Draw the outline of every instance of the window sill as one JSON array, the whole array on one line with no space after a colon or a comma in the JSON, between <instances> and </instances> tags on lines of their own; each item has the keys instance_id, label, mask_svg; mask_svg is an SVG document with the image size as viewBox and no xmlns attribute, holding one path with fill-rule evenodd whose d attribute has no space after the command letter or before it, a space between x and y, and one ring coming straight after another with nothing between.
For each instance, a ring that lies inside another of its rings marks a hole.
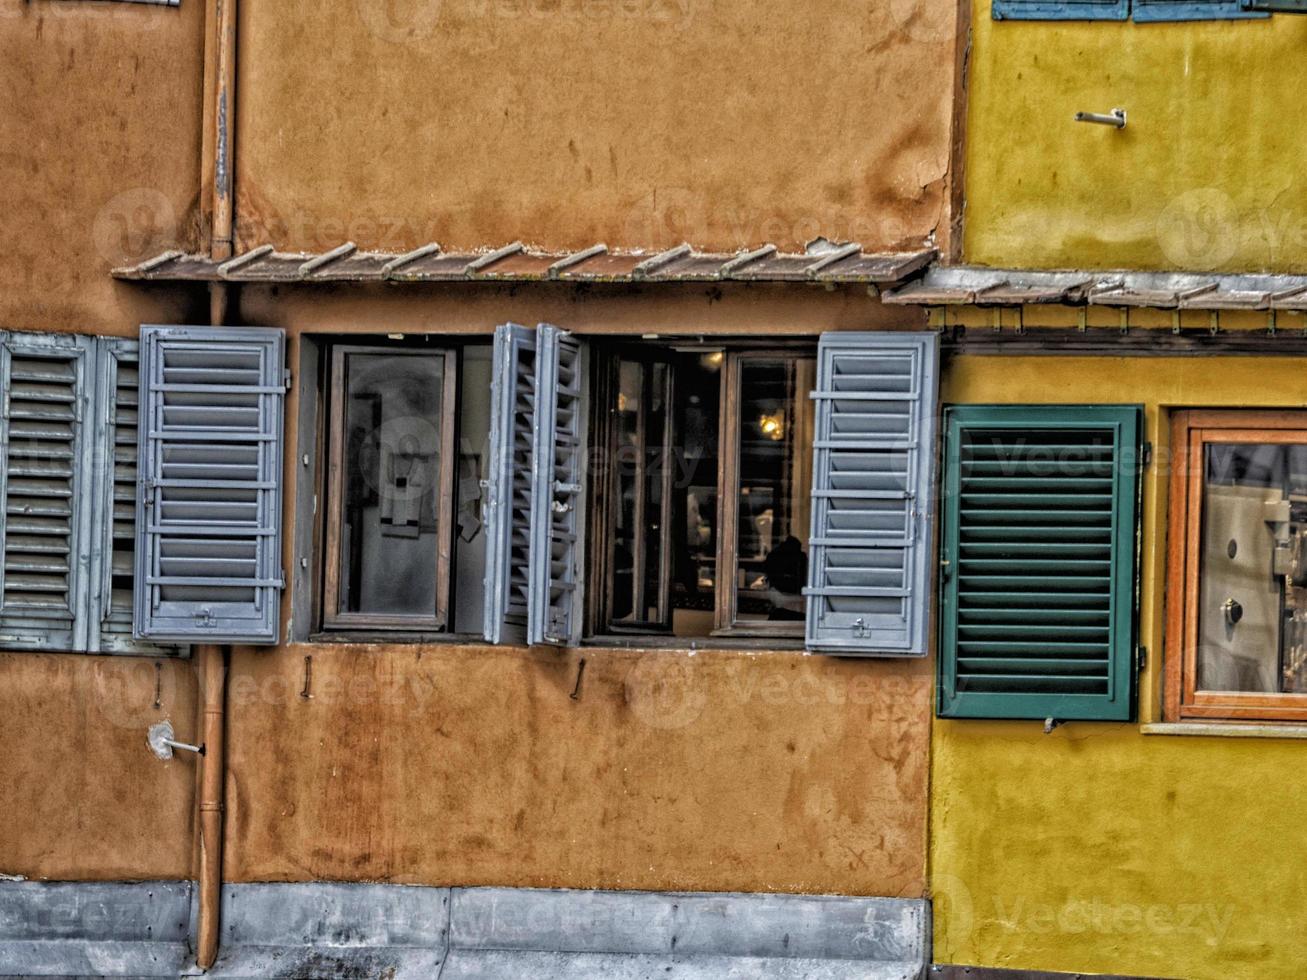
<instances>
[{"instance_id":1,"label":"window sill","mask_svg":"<svg viewBox=\"0 0 1307 980\"><path fill-rule=\"evenodd\" d=\"M706 637L671 637L654 634L639 634L623 635L605 634L586 638L581 643L581 648L661 650L685 652L726 651L739 650L788 653L805 651L804 641L800 638L775 636L771 637L750 636L746 637L717 635Z\"/></svg>"},{"instance_id":2,"label":"window sill","mask_svg":"<svg viewBox=\"0 0 1307 980\"><path fill-rule=\"evenodd\" d=\"M1246 738L1307 739L1307 725L1286 723L1254 724L1213 722L1180 722L1176 723L1154 723L1141 725L1140 731L1146 735L1196 736Z\"/></svg>"}]
</instances>

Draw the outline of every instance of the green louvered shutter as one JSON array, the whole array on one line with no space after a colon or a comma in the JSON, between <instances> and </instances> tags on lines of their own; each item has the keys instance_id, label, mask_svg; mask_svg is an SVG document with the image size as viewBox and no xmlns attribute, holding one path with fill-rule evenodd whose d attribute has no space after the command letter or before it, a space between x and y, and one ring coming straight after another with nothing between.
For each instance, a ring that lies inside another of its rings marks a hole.
<instances>
[{"instance_id":1,"label":"green louvered shutter","mask_svg":"<svg viewBox=\"0 0 1307 980\"><path fill-rule=\"evenodd\" d=\"M555 326L541 324L538 328L532 502L528 639L531 644L576 645L581 637L584 572L585 488L587 365L585 344Z\"/></svg>"},{"instance_id":2,"label":"green louvered shutter","mask_svg":"<svg viewBox=\"0 0 1307 980\"><path fill-rule=\"evenodd\" d=\"M512 323L497 327L494 339L488 474L485 486L485 510L486 548L484 638L491 643L524 641L528 609L533 440L535 410L536 330Z\"/></svg>"},{"instance_id":3,"label":"green louvered shutter","mask_svg":"<svg viewBox=\"0 0 1307 980\"><path fill-rule=\"evenodd\" d=\"M0 421L0 495L4 503L0 529L0 584L0 645L18 649L81 650L86 648L87 531L92 478L85 424L93 375L93 338L79 336L8 333L0 350L0 379L3 383L3 412Z\"/></svg>"},{"instance_id":4,"label":"green louvered shutter","mask_svg":"<svg viewBox=\"0 0 1307 980\"><path fill-rule=\"evenodd\" d=\"M284 396L284 336L280 330L242 327L142 326L140 346L140 410L134 629L136 638L173 642L275 643L278 637L281 575L281 491Z\"/></svg>"},{"instance_id":5,"label":"green louvered shutter","mask_svg":"<svg viewBox=\"0 0 1307 980\"><path fill-rule=\"evenodd\" d=\"M946 411L945 479L942 535L939 712L944 717L1080 720L1129 720L1133 713L1136 530L1140 411L1136 406L958 406Z\"/></svg>"}]
</instances>

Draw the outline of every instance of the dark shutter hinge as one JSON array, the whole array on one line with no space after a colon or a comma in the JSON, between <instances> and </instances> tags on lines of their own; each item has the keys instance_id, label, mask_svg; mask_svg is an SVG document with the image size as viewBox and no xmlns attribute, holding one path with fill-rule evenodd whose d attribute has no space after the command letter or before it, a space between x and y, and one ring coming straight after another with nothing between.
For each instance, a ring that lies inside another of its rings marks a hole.
<instances>
[{"instance_id":1,"label":"dark shutter hinge","mask_svg":"<svg viewBox=\"0 0 1307 980\"><path fill-rule=\"evenodd\" d=\"M285 368L283 371L283 376L282 380L283 392L287 393L290 391L292 374L290 368Z\"/></svg>"},{"instance_id":2,"label":"dark shutter hinge","mask_svg":"<svg viewBox=\"0 0 1307 980\"><path fill-rule=\"evenodd\" d=\"M1139 645L1136 649L1136 661L1137 673L1143 673L1147 665L1148 651L1146 646Z\"/></svg>"},{"instance_id":3,"label":"dark shutter hinge","mask_svg":"<svg viewBox=\"0 0 1307 980\"><path fill-rule=\"evenodd\" d=\"M155 502L155 491L158 484L155 480L147 478L141 481L142 504L148 508L153 506Z\"/></svg>"},{"instance_id":4,"label":"dark shutter hinge","mask_svg":"<svg viewBox=\"0 0 1307 980\"><path fill-rule=\"evenodd\" d=\"M1142 449L1142 465L1146 467L1151 465L1153 461L1153 444L1150 442L1144 442Z\"/></svg>"}]
</instances>

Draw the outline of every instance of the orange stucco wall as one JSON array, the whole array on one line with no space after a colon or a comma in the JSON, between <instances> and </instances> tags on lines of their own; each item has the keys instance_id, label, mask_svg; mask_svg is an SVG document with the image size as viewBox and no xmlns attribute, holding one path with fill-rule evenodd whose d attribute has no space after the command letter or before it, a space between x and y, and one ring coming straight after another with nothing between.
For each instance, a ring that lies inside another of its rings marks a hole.
<instances>
[{"instance_id":1,"label":"orange stucco wall","mask_svg":"<svg viewBox=\"0 0 1307 980\"><path fill-rule=\"evenodd\" d=\"M406 248L434 240L449 248L474 248L520 240L551 249L584 248L601 241L614 248L667 248L686 240L704 249L733 249L770 242L791 250L820 235L880 249L947 238L959 10L957 0L834 1L817 4L748 0L396 0L339 4L331 17L310 0L242 4L238 120L238 230L242 243L324 250L350 238L365 247Z\"/></svg>"},{"instance_id":2,"label":"orange stucco wall","mask_svg":"<svg viewBox=\"0 0 1307 980\"><path fill-rule=\"evenodd\" d=\"M0 0L0 269L0 329L134 335L141 322L172 322L204 310L203 295L164 288L147 293L113 282L107 270L192 241L199 184L203 4L187 2L176 8L134 4ZM183 758L166 764L151 757L144 740L148 725L168 716L183 738L194 731L195 683L189 662L164 662L157 673L152 660L17 653L0 655L0 872L37 878L182 878L191 875L194 764Z\"/></svg>"}]
</instances>

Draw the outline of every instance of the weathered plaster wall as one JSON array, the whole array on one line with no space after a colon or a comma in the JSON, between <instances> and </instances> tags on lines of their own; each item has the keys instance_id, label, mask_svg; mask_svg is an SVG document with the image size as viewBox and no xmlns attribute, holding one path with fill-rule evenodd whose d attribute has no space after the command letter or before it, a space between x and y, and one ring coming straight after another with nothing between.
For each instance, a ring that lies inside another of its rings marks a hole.
<instances>
[{"instance_id":1,"label":"weathered plaster wall","mask_svg":"<svg viewBox=\"0 0 1307 980\"><path fill-rule=\"evenodd\" d=\"M0 0L0 215L0 328L130 334L144 321L172 322L190 311L182 293L163 290L148 293L110 280L108 269L147 258L166 249L191 244L199 187L203 3L187 2L176 8L126 3Z\"/></svg>"},{"instance_id":2,"label":"weathered plaster wall","mask_svg":"<svg viewBox=\"0 0 1307 980\"><path fill-rule=\"evenodd\" d=\"M231 673L227 869L231 881L368 880L431 884L488 884L547 887L769 891L918 896L923 893L930 680L928 665L807 658L798 652L754 653L589 650L564 652L469 646L307 646L238 655ZM303 699L305 656L311 655L311 698ZM578 696L572 699L581 657L587 661Z\"/></svg>"},{"instance_id":3,"label":"weathered plaster wall","mask_svg":"<svg viewBox=\"0 0 1307 980\"><path fill-rule=\"evenodd\" d=\"M146 292L112 282L107 270L189 242L198 192L203 3L187 2L176 8L121 3L0 1L0 292L0 329L134 335L140 323L190 317L194 302L169 289ZM179 878L191 875L193 760L157 761L143 742L148 725L167 716L181 733L191 734L195 716L194 684L189 663L165 662L159 675L160 708L155 710L156 671L150 660L19 653L0 655L0 872L38 878Z\"/></svg>"},{"instance_id":4,"label":"weathered plaster wall","mask_svg":"<svg viewBox=\"0 0 1307 980\"><path fill-rule=\"evenodd\" d=\"M931 887L936 897L935 956L939 962L1016 968L1230 980L1299 975L1307 929L1300 914L1307 892L1299 860L1307 786L1301 777L1304 741L1142 735L1137 724L1069 724L1046 736L1037 722L935 721L932 752ZM943 374L945 403L1144 403L1147 433L1158 458L1143 480L1141 641L1149 649L1149 665L1141 680L1140 720L1158 721L1167 493L1167 408L1195 406L1304 406L1307 400L1302 358L967 357L954 358Z\"/></svg>"},{"instance_id":5,"label":"weathered plaster wall","mask_svg":"<svg viewBox=\"0 0 1307 980\"><path fill-rule=\"evenodd\" d=\"M183 741L194 735L196 685L190 661L154 661L139 658L11 653L0 655L0 867L0 873L52 880L141 880L185 878L191 876L194 758L183 754L166 763L155 758L146 744L146 731L154 722L170 718Z\"/></svg>"},{"instance_id":6,"label":"weathered plaster wall","mask_svg":"<svg viewBox=\"0 0 1307 980\"><path fill-rule=\"evenodd\" d=\"M973 43L969 73L964 254L967 261L994 266L1303 271L1307 266L1307 196L1300 163L1307 141L1301 92L1307 77L1299 54L1307 40L1307 20L1285 14L1257 20L1162 24L992 21L989 0L975 0L972 17ZM1128 110L1125 130L1072 122L1076 110L1107 112L1115 106Z\"/></svg>"},{"instance_id":7,"label":"weathered plaster wall","mask_svg":"<svg viewBox=\"0 0 1307 980\"><path fill-rule=\"evenodd\" d=\"M435 240L452 249L504 244L517 239L552 249L581 248L602 241L614 248L666 248L687 241L705 249L733 249L769 242L793 250L819 235L862 243L870 249L914 245L947 230L958 1L952 0L837 1L816 4L747 0L398 0L340 3L329 17L310 0L242 4L237 153L238 232L242 242L321 250L351 238L361 245L400 249Z\"/></svg>"}]
</instances>

